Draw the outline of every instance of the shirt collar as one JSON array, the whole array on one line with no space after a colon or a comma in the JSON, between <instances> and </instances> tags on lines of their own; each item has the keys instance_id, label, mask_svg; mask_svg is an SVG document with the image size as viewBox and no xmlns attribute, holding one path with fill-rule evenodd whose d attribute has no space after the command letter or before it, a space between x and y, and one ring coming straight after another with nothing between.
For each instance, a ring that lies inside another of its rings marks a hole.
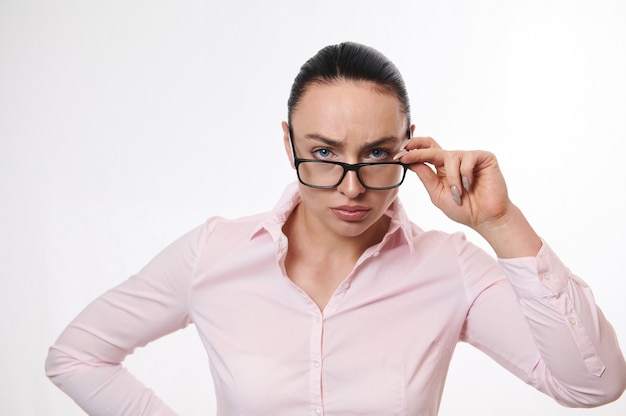
<instances>
[{"instance_id":1,"label":"shirt collar","mask_svg":"<svg viewBox=\"0 0 626 416\"><path fill-rule=\"evenodd\" d=\"M414 250L413 240L417 231L417 227L414 227L409 218L398 196L391 205L387 212L391 219L389 229L383 239L382 243L383 243L394 235L400 235L404 244L407 244L411 254L413 254Z\"/></svg>"},{"instance_id":2,"label":"shirt collar","mask_svg":"<svg viewBox=\"0 0 626 416\"><path fill-rule=\"evenodd\" d=\"M300 203L301 199L298 190L298 182L293 182L286 187L281 197L268 216L265 216L254 229L250 237L253 238L265 231L276 241L284 237L282 229L290 214L296 206ZM414 248L412 243L416 229L411 223L403 206L397 197L385 214L391 218L389 229L378 246L378 250L384 246L397 235L402 239L404 244L408 245L410 252L413 253Z\"/></svg>"}]
</instances>

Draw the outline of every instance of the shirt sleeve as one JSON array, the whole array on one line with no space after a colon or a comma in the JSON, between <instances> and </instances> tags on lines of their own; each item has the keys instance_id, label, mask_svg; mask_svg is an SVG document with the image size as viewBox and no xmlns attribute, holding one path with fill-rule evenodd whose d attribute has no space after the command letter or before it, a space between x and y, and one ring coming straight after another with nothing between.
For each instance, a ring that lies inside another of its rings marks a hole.
<instances>
[{"instance_id":1,"label":"shirt sleeve","mask_svg":"<svg viewBox=\"0 0 626 416\"><path fill-rule=\"evenodd\" d=\"M590 407L604 404L618 399L626 387L626 365L613 328L596 305L590 288L579 278L572 274L545 242L537 256L513 259L497 259L501 268L496 267L484 272L495 276L503 270L506 278L488 278L489 284L474 295L467 317L462 338L482 350L526 382L549 395L562 405L574 407ZM469 256L470 260L467 266L469 272L478 270L475 256Z\"/></svg>"},{"instance_id":2,"label":"shirt sleeve","mask_svg":"<svg viewBox=\"0 0 626 416\"><path fill-rule=\"evenodd\" d=\"M167 416L177 414L123 367L121 362L136 349L162 336L187 326L190 322L187 305L189 283L206 236L206 224L191 231L167 247L137 274L97 298L80 313L62 333L56 342L49 350L46 362L46 375L90 415L152 415Z\"/></svg>"}]
</instances>

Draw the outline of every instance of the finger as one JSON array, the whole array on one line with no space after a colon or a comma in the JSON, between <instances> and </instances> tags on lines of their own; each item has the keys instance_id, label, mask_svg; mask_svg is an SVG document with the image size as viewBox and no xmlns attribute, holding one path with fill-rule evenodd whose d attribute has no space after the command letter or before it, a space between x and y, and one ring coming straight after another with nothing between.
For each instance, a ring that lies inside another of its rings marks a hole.
<instances>
[{"instance_id":1,"label":"finger","mask_svg":"<svg viewBox=\"0 0 626 416\"><path fill-rule=\"evenodd\" d=\"M491 167L497 167L497 161L495 156L493 153L485 151L471 151L465 152L460 169L461 173L462 181L465 190L469 192L474 185L477 179L477 174L482 170Z\"/></svg>"},{"instance_id":2,"label":"finger","mask_svg":"<svg viewBox=\"0 0 626 416\"><path fill-rule=\"evenodd\" d=\"M462 159L460 167L460 171L462 186L465 191L470 192L472 185L474 181L474 172L478 162L478 154L475 152L467 152Z\"/></svg>"},{"instance_id":3,"label":"finger","mask_svg":"<svg viewBox=\"0 0 626 416\"><path fill-rule=\"evenodd\" d=\"M437 166L443 166L444 164L446 152L438 148L416 148L414 149L408 149L407 151L398 153L394 158L406 164L421 163L428 163Z\"/></svg>"},{"instance_id":4,"label":"finger","mask_svg":"<svg viewBox=\"0 0 626 416\"><path fill-rule=\"evenodd\" d=\"M429 148L425 149L414 149L407 153L397 155L404 164L427 163L434 165L438 178L445 178L445 192L449 194L453 201L458 205L462 205L462 198L464 186L461 171L460 172L463 156L467 152L451 151L446 151L434 148Z\"/></svg>"},{"instance_id":5,"label":"finger","mask_svg":"<svg viewBox=\"0 0 626 416\"><path fill-rule=\"evenodd\" d=\"M408 143L405 148L409 150L418 149L429 149L427 148L441 149L441 146L431 137L412 137Z\"/></svg>"},{"instance_id":6,"label":"finger","mask_svg":"<svg viewBox=\"0 0 626 416\"><path fill-rule=\"evenodd\" d=\"M401 156L402 163L408 164L418 175L430 193L434 176L441 192L447 194L459 207L463 202L463 188L460 170L462 161L463 152L453 152L436 149L415 149L407 154ZM434 166L437 172L434 172L423 163L428 163ZM429 171L424 170L421 166L425 166Z\"/></svg>"},{"instance_id":7,"label":"finger","mask_svg":"<svg viewBox=\"0 0 626 416\"><path fill-rule=\"evenodd\" d=\"M440 146L433 138L429 137L412 137L407 143L398 153L394 155L393 160L400 160L404 155L409 154L410 151L420 149L432 149L441 150ZM406 163L411 163L410 161Z\"/></svg>"},{"instance_id":8,"label":"finger","mask_svg":"<svg viewBox=\"0 0 626 416\"><path fill-rule=\"evenodd\" d=\"M436 195L438 195L438 190L441 185L441 180L433 170L428 166L421 163L410 165L410 169L415 172L420 180L423 184L430 198L433 203L437 204L437 200Z\"/></svg>"},{"instance_id":9,"label":"finger","mask_svg":"<svg viewBox=\"0 0 626 416\"><path fill-rule=\"evenodd\" d=\"M444 172L447 183L448 184L451 197L457 205L462 205L462 182L460 170L463 158L463 154L460 152L446 152L444 160Z\"/></svg>"}]
</instances>

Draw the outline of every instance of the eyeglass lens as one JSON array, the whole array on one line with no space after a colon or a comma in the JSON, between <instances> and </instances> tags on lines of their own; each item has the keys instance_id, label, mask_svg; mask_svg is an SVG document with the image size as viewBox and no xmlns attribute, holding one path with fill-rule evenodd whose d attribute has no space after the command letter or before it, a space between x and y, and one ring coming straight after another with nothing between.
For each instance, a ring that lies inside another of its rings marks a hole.
<instances>
[{"instance_id":1,"label":"eyeglass lens","mask_svg":"<svg viewBox=\"0 0 626 416\"><path fill-rule=\"evenodd\" d=\"M308 185L323 187L333 187L339 185L343 178L344 174L344 168L340 165L332 163L309 162L303 161L298 165L298 171L301 181ZM363 185L372 188L385 188L397 186L402 182L404 173L404 167L399 164L391 164L379 163L377 164L360 166L357 174Z\"/></svg>"}]
</instances>

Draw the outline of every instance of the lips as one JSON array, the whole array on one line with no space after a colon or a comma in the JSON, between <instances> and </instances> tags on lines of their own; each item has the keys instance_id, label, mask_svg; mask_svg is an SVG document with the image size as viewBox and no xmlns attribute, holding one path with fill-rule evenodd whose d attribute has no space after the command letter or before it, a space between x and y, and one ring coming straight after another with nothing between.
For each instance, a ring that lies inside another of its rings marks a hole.
<instances>
[{"instance_id":1,"label":"lips","mask_svg":"<svg viewBox=\"0 0 626 416\"><path fill-rule=\"evenodd\" d=\"M345 205L331 208L331 211L340 219L346 221L358 221L362 220L368 216L370 209L362 206L351 206Z\"/></svg>"}]
</instances>

